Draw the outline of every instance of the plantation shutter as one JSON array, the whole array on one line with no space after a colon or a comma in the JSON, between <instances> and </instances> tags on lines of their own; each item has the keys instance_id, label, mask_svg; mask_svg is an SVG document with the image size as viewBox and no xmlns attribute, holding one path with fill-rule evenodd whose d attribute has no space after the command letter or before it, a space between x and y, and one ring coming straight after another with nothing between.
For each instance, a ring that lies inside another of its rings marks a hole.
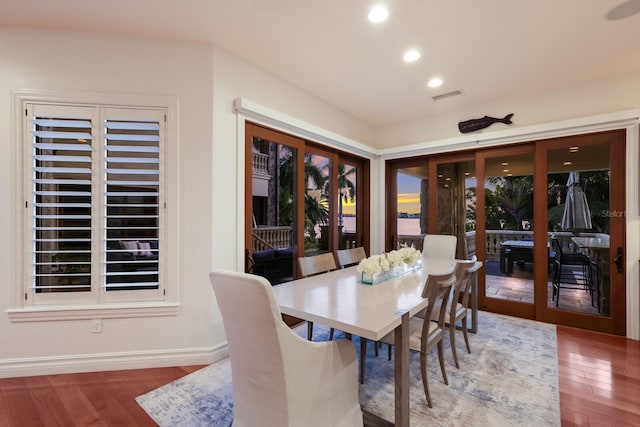
<instances>
[{"instance_id":1,"label":"plantation shutter","mask_svg":"<svg viewBox=\"0 0 640 427\"><path fill-rule=\"evenodd\" d=\"M160 204L160 120L132 120L109 118L105 119L105 215L106 233L105 245L106 255L106 276L105 287L107 291L139 289L159 289L159 257L161 249L159 236Z\"/></svg>"},{"instance_id":2,"label":"plantation shutter","mask_svg":"<svg viewBox=\"0 0 640 427\"><path fill-rule=\"evenodd\" d=\"M46 104L28 104L26 111L26 131L28 146L25 159L29 176L25 183L27 223L25 248L29 291L25 296L29 304L124 302L161 300L165 298L163 282L163 237L164 225L163 177L164 109L115 108L95 106L70 106Z\"/></svg>"},{"instance_id":3,"label":"plantation shutter","mask_svg":"<svg viewBox=\"0 0 640 427\"><path fill-rule=\"evenodd\" d=\"M30 186L32 195L31 212L32 235L33 241L31 286L33 293L90 292L92 272L92 167L93 121L91 109L62 108L49 115L46 111L37 112L32 117L31 125L32 135L31 159L32 163Z\"/></svg>"}]
</instances>

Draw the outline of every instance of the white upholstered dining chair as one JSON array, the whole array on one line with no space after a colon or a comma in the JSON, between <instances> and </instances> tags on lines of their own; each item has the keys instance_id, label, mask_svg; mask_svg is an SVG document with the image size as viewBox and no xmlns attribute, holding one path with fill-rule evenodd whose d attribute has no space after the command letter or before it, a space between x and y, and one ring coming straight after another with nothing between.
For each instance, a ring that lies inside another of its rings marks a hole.
<instances>
[{"instance_id":1,"label":"white upholstered dining chair","mask_svg":"<svg viewBox=\"0 0 640 427\"><path fill-rule=\"evenodd\" d=\"M430 350L437 345L439 361L444 383L448 385L448 380L444 360L444 348L443 344L444 330L444 322L446 311L446 307L456 280L454 273L442 275L429 275L422 296L428 300L424 318L415 316L410 319L409 330L409 349L420 352L421 375L426 399L429 407L433 407L429 391L428 384L427 357ZM379 340L390 345L394 345L394 331ZM437 306L437 320L431 320L432 316ZM391 359L391 352L389 348L389 359Z\"/></svg>"},{"instance_id":2,"label":"white upholstered dining chair","mask_svg":"<svg viewBox=\"0 0 640 427\"><path fill-rule=\"evenodd\" d=\"M430 234L426 234L424 238L422 253L423 258L436 259L455 259L456 254L457 240L456 236L450 235Z\"/></svg>"},{"instance_id":3,"label":"white upholstered dining chair","mask_svg":"<svg viewBox=\"0 0 640 427\"><path fill-rule=\"evenodd\" d=\"M210 280L221 312L229 349L232 372L234 426L363 426L363 417L358 398L358 372L357 355L352 343L346 340L319 342L310 342L300 337L284 323L269 282L262 277L241 273L217 270L210 273Z\"/></svg>"}]
</instances>

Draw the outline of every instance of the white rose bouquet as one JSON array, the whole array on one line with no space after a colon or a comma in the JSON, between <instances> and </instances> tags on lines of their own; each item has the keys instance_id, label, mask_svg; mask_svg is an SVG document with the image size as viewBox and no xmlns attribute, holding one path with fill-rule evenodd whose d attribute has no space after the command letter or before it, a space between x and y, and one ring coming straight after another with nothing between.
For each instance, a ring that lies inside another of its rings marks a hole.
<instances>
[{"instance_id":1,"label":"white rose bouquet","mask_svg":"<svg viewBox=\"0 0 640 427\"><path fill-rule=\"evenodd\" d=\"M384 255L373 255L368 258L361 260L357 267L357 271L371 277L384 271L389 271L390 266L388 261Z\"/></svg>"},{"instance_id":2,"label":"white rose bouquet","mask_svg":"<svg viewBox=\"0 0 640 427\"><path fill-rule=\"evenodd\" d=\"M412 265L416 263L421 257L421 252L413 247L402 247L397 251L405 264Z\"/></svg>"}]
</instances>

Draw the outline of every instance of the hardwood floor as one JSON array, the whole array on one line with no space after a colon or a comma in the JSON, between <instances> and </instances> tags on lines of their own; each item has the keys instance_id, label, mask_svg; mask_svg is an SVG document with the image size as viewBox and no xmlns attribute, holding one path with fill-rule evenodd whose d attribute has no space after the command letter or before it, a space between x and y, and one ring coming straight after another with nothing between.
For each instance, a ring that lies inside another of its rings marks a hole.
<instances>
[{"instance_id":1,"label":"hardwood floor","mask_svg":"<svg viewBox=\"0 0 640 427\"><path fill-rule=\"evenodd\" d=\"M634 341L619 337L572 328L558 326L557 331L561 415L563 426L640 426L640 341Z\"/></svg>"},{"instance_id":2,"label":"hardwood floor","mask_svg":"<svg viewBox=\"0 0 640 427\"><path fill-rule=\"evenodd\" d=\"M202 366L181 367L42 376L0 379L0 427L73 426L154 426L155 424L135 402L135 397L201 368ZM633 341L618 337L566 327L558 326L558 355L560 398L562 426L640 426L640 341Z\"/></svg>"}]
</instances>

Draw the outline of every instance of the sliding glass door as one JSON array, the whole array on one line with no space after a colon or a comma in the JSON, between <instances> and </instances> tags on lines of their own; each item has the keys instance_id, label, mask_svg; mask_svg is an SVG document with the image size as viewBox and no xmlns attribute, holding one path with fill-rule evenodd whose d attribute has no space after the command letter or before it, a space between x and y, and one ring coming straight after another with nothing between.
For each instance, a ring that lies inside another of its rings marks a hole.
<instances>
[{"instance_id":1,"label":"sliding glass door","mask_svg":"<svg viewBox=\"0 0 640 427\"><path fill-rule=\"evenodd\" d=\"M263 276L275 284L295 278L297 266L295 261L303 242L303 215L302 206L299 202L301 181L304 168L303 159L304 142L300 139L251 124L246 125L246 154L245 167L248 172L245 181L245 271Z\"/></svg>"},{"instance_id":2,"label":"sliding glass door","mask_svg":"<svg viewBox=\"0 0 640 427\"><path fill-rule=\"evenodd\" d=\"M626 332L625 249L625 130L620 130L542 141L536 148L540 175L547 177L537 182L536 192L545 188L547 196L542 213L546 213L546 226L540 239L546 238L549 246L548 267L546 272L540 271L535 279L541 283L546 278L545 286L540 286L539 292L538 317L545 320L622 335Z\"/></svg>"},{"instance_id":3,"label":"sliding glass door","mask_svg":"<svg viewBox=\"0 0 640 427\"><path fill-rule=\"evenodd\" d=\"M453 156L427 156L389 160L386 165L387 197L386 250L393 249L402 244L413 244L420 248L425 233L449 234L458 236L457 258L468 258L475 255L485 264L478 277L478 306L484 310L623 335L626 327L625 261L625 130L618 130L473 151Z\"/></svg>"},{"instance_id":4,"label":"sliding glass door","mask_svg":"<svg viewBox=\"0 0 640 427\"><path fill-rule=\"evenodd\" d=\"M534 255L536 248L534 237L535 222L534 207L534 145L528 145L481 151L477 154L478 178L478 193L484 195L478 202L478 220L477 241L483 243L479 249L481 259L485 261L484 274L479 281L480 306L485 309L528 318L534 317L534 274L535 268Z\"/></svg>"},{"instance_id":5,"label":"sliding glass door","mask_svg":"<svg viewBox=\"0 0 640 427\"><path fill-rule=\"evenodd\" d=\"M247 122L245 130L245 271L267 277L273 285L298 277L297 257L311 256L362 245L368 253L369 236L365 232L368 228L368 161L314 144L299 138Z\"/></svg>"}]
</instances>

